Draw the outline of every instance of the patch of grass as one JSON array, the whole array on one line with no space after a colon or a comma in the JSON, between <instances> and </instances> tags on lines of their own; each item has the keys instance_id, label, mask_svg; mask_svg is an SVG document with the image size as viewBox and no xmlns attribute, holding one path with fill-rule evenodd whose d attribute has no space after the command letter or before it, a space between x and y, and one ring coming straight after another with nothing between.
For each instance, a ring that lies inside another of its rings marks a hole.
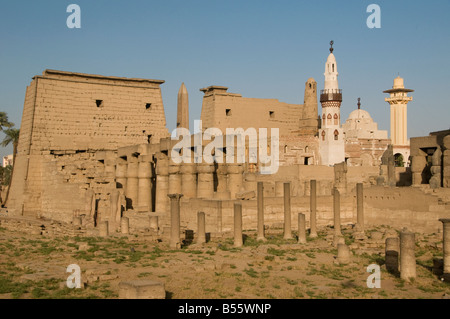
<instances>
[{"instance_id":1,"label":"patch of grass","mask_svg":"<svg viewBox=\"0 0 450 319\"><path fill-rule=\"evenodd\" d=\"M245 269L244 272L249 276L253 278L257 278L258 276L258 272L256 271L252 268L248 269Z\"/></svg>"},{"instance_id":2,"label":"patch of grass","mask_svg":"<svg viewBox=\"0 0 450 319\"><path fill-rule=\"evenodd\" d=\"M316 258L315 254L311 252L309 252L305 253L306 256L312 259L315 259Z\"/></svg>"},{"instance_id":3,"label":"patch of grass","mask_svg":"<svg viewBox=\"0 0 450 319\"><path fill-rule=\"evenodd\" d=\"M295 287L294 290L294 298L304 298L304 295L299 287Z\"/></svg>"},{"instance_id":4,"label":"patch of grass","mask_svg":"<svg viewBox=\"0 0 450 319\"><path fill-rule=\"evenodd\" d=\"M286 282L290 285L298 285L298 281L293 280L289 279L286 279Z\"/></svg>"},{"instance_id":5,"label":"patch of grass","mask_svg":"<svg viewBox=\"0 0 450 319\"><path fill-rule=\"evenodd\" d=\"M276 249L274 248L268 248L267 253L275 256L284 256L285 252L286 251Z\"/></svg>"},{"instance_id":6,"label":"patch of grass","mask_svg":"<svg viewBox=\"0 0 450 319\"><path fill-rule=\"evenodd\" d=\"M12 293L11 294L14 299L20 298L23 294L28 293L34 282L28 281L26 283L16 282L15 282L11 279L13 279L11 275L7 276L1 276L0 279L0 294Z\"/></svg>"}]
</instances>

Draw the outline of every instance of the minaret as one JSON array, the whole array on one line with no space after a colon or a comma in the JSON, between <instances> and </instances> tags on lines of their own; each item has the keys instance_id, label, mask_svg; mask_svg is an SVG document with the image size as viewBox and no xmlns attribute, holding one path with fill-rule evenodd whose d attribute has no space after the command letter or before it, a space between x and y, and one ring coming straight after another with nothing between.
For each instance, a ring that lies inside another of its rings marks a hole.
<instances>
[{"instance_id":1,"label":"minaret","mask_svg":"<svg viewBox=\"0 0 450 319\"><path fill-rule=\"evenodd\" d=\"M390 104L390 126L391 142L393 146L395 155L402 154L404 162L407 163L410 155L410 146L407 134L407 104L414 99L406 94L415 90L405 89L404 84L404 79L399 76L394 79L394 84L392 89L382 92L390 94L390 97L384 99Z\"/></svg>"},{"instance_id":2,"label":"minaret","mask_svg":"<svg viewBox=\"0 0 450 319\"><path fill-rule=\"evenodd\" d=\"M184 83L182 83L178 93L177 115L177 128L185 128L189 130L189 105L188 92Z\"/></svg>"},{"instance_id":3,"label":"minaret","mask_svg":"<svg viewBox=\"0 0 450 319\"><path fill-rule=\"evenodd\" d=\"M302 117L299 122L300 126L300 131L308 135L312 135L316 136L318 133L319 124L318 117L318 110L317 87L317 82L313 78L309 78L305 84L304 99Z\"/></svg>"},{"instance_id":4,"label":"minaret","mask_svg":"<svg viewBox=\"0 0 450 319\"><path fill-rule=\"evenodd\" d=\"M321 164L324 165L331 166L345 161L344 136L340 124L340 108L342 101L342 90L339 89L338 80L337 62L333 52L333 41L331 41L330 53L326 62L324 75L325 77L325 81L324 90L321 91L320 100L322 107L322 114L321 129L319 133L319 146L321 157Z\"/></svg>"}]
</instances>

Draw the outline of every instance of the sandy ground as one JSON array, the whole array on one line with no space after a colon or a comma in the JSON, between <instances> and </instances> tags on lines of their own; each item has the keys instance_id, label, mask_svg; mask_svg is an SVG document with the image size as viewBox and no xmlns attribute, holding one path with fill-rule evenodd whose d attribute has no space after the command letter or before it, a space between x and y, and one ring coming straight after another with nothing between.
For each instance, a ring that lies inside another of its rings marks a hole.
<instances>
[{"instance_id":1,"label":"sandy ground","mask_svg":"<svg viewBox=\"0 0 450 319\"><path fill-rule=\"evenodd\" d=\"M147 238L131 235L124 237L119 235L106 238L89 237L81 238L53 238L23 233L12 232L0 227L0 298L118 298L119 292L118 284L122 281L144 279L165 282L166 298L181 299L257 299L362 298L366 299L423 298L440 299L450 294L450 285L433 272L433 258L442 258L442 234L416 234L417 278L412 282L404 282L395 274L388 273L384 264L384 239L397 231L384 226L366 231L367 239L361 241L353 239L353 229L349 226L342 231L347 244L351 247L352 255L351 262L345 265L336 264L337 250L332 246L333 228L319 229L319 237L301 246L295 240L289 241L283 240L281 230L269 230L266 234L268 241L264 243L257 243L255 231L245 231L246 239L244 248L234 248L230 234L201 246L195 244L187 245L179 250L170 250L165 242L151 241ZM83 285L82 289L70 289L66 287L67 267L72 264L80 265ZM367 267L372 264L381 265L381 288L367 288L367 279L371 274L367 272Z\"/></svg>"}]
</instances>

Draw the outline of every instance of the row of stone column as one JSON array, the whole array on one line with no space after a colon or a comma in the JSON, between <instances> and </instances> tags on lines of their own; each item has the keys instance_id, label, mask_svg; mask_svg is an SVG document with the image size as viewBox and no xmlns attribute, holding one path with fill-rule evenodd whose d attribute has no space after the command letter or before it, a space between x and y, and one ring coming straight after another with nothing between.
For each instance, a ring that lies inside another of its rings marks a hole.
<instances>
[{"instance_id":1,"label":"row of stone column","mask_svg":"<svg viewBox=\"0 0 450 319\"><path fill-rule=\"evenodd\" d=\"M258 182L257 193L257 240L265 240L264 233L264 188L262 182ZM284 183L284 239L292 239L291 224L291 198L290 183ZM311 180L310 190L310 237L314 238L317 237L317 229L316 225L317 215L317 197L316 180ZM364 213L363 184L358 182L357 187L357 223L356 227L359 232L364 232ZM334 223L335 234L336 238L341 236L340 203L340 192L336 187L333 192L333 201ZM304 214L299 214L298 223L299 234L305 233L306 223Z\"/></svg>"},{"instance_id":2,"label":"row of stone column","mask_svg":"<svg viewBox=\"0 0 450 319\"><path fill-rule=\"evenodd\" d=\"M135 157L128 158L127 160L123 159L119 159L116 164L116 182L117 188L123 189L127 200L126 208L143 211L152 211L152 180L153 176L152 163L153 159L152 156L140 156L139 158Z\"/></svg>"},{"instance_id":3,"label":"row of stone column","mask_svg":"<svg viewBox=\"0 0 450 319\"><path fill-rule=\"evenodd\" d=\"M173 235L171 238L171 246L176 247L179 243L180 224L179 207L180 198L184 195L177 194L167 196L171 199L171 227ZM262 182L258 182L257 187L257 241L265 241L264 226L264 187ZM291 214L291 192L290 183L284 183L284 239L292 239ZM316 192L316 180L311 180L310 217L310 237L317 237L316 220L317 203ZM342 235L341 231L340 210L340 194L338 190L334 188L333 197L334 225L335 233L335 246L339 241L339 239ZM242 204L235 202L234 209L234 220L235 242L235 246L242 246ZM363 184L357 184L357 223L359 231L363 231L364 227L363 204ZM299 243L306 243L306 215L298 213L298 239ZM204 212L202 217L198 216L199 229L204 228Z\"/></svg>"},{"instance_id":4,"label":"row of stone column","mask_svg":"<svg viewBox=\"0 0 450 319\"><path fill-rule=\"evenodd\" d=\"M158 153L156 156L157 161L156 168L156 183L155 208L156 212L163 212L167 211L169 194L177 194L181 193L186 198L197 198L210 199L214 197L214 192L222 195L224 199L235 198L235 195L241 190L243 183L243 175L244 169L242 164L218 164L217 169L214 164L200 163L202 164L190 164L186 163L178 164L170 160L168 156L163 153ZM214 173L217 177L217 184L215 190Z\"/></svg>"}]
</instances>

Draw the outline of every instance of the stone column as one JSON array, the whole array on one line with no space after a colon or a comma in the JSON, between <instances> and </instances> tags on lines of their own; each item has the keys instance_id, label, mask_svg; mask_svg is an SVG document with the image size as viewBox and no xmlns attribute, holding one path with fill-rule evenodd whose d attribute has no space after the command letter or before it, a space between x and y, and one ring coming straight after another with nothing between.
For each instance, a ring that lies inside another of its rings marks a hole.
<instances>
[{"instance_id":1,"label":"stone column","mask_svg":"<svg viewBox=\"0 0 450 319\"><path fill-rule=\"evenodd\" d=\"M400 249L399 244L399 238L386 238L385 257L385 262L387 271L394 274L397 274L399 270L399 253Z\"/></svg>"},{"instance_id":2,"label":"stone column","mask_svg":"<svg viewBox=\"0 0 450 319\"><path fill-rule=\"evenodd\" d=\"M242 204L240 203L235 203L234 206L234 247L242 247L243 245L242 221Z\"/></svg>"},{"instance_id":3,"label":"stone column","mask_svg":"<svg viewBox=\"0 0 450 319\"><path fill-rule=\"evenodd\" d=\"M444 189L445 188L450 188L450 136L446 136L444 139L444 145L445 149L443 152L442 164L443 168L443 172L442 180Z\"/></svg>"},{"instance_id":4,"label":"stone column","mask_svg":"<svg viewBox=\"0 0 450 319\"><path fill-rule=\"evenodd\" d=\"M242 187L243 187L243 173L244 169L242 164L227 164L228 180L228 189L230 193L231 199L235 199L236 198L236 194L240 192Z\"/></svg>"},{"instance_id":5,"label":"stone column","mask_svg":"<svg viewBox=\"0 0 450 319\"><path fill-rule=\"evenodd\" d=\"M159 220L158 216L150 216L149 219L149 226L151 230L153 230L158 233L159 231Z\"/></svg>"},{"instance_id":6,"label":"stone column","mask_svg":"<svg viewBox=\"0 0 450 319\"><path fill-rule=\"evenodd\" d=\"M169 160L168 173L169 173L168 180L168 193L171 194L180 194L182 191L182 181L180 171L180 164L176 164Z\"/></svg>"},{"instance_id":7,"label":"stone column","mask_svg":"<svg viewBox=\"0 0 450 319\"><path fill-rule=\"evenodd\" d=\"M181 194L169 194L170 201L171 229L170 244L170 248L177 249L181 248L180 225L180 200L183 195Z\"/></svg>"},{"instance_id":8,"label":"stone column","mask_svg":"<svg viewBox=\"0 0 450 319\"><path fill-rule=\"evenodd\" d=\"M161 153L157 153L156 158L157 156L156 173L156 180L155 211L159 213L166 212L168 211L169 201L168 196L167 198L168 192L168 176L169 172L168 167L168 160L167 155Z\"/></svg>"},{"instance_id":9,"label":"stone column","mask_svg":"<svg viewBox=\"0 0 450 319\"><path fill-rule=\"evenodd\" d=\"M349 247L345 244L338 244L337 247L338 252L337 253L337 262L340 264L348 264L350 261L351 255Z\"/></svg>"},{"instance_id":10,"label":"stone column","mask_svg":"<svg viewBox=\"0 0 450 319\"><path fill-rule=\"evenodd\" d=\"M121 220L121 233L124 234L129 234L129 218L125 217L124 216Z\"/></svg>"},{"instance_id":11,"label":"stone column","mask_svg":"<svg viewBox=\"0 0 450 319\"><path fill-rule=\"evenodd\" d=\"M118 209L119 196L120 194L118 190L117 189L113 189L110 194L110 213L109 217L110 227L113 232L117 229L116 218L117 213Z\"/></svg>"},{"instance_id":12,"label":"stone column","mask_svg":"<svg viewBox=\"0 0 450 319\"><path fill-rule=\"evenodd\" d=\"M200 244L206 243L206 239L205 220L205 213L203 212L198 212L198 222L197 239L197 243Z\"/></svg>"},{"instance_id":13,"label":"stone column","mask_svg":"<svg viewBox=\"0 0 450 319\"><path fill-rule=\"evenodd\" d=\"M390 187L394 187L396 186L395 167L395 159L393 155L388 157L388 182Z\"/></svg>"},{"instance_id":14,"label":"stone column","mask_svg":"<svg viewBox=\"0 0 450 319\"><path fill-rule=\"evenodd\" d=\"M110 215L109 219L114 222L117 214L118 206L119 194L120 194L118 190L114 189L113 189L110 194Z\"/></svg>"},{"instance_id":15,"label":"stone column","mask_svg":"<svg viewBox=\"0 0 450 319\"><path fill-rule=\"evenodd\" d=\"M298 243L301 244L306 244L307 241L306 236L306 222L305 215L300 213L298 215Z\"/></svg>"},{"instance_id":16,"label":"stone column","mask_svg":"<svg viewBox=\"0 0 450 319\"><path fill-rule=\"evenodd\" d=\"M334 221L334 225L335 235L341 236L341 230L340 211L340 194L338 189L336 188L334 188L333 193L333 201Z\"/></svg>"},{"instance_id":17,"label":"stone column","mask_svg":"<svg viewBox=\"0 0 450 319\"><path fill-rule=\"evenodd\" d=\"M440 219L440 220L443 224L443 260L444 264L443 271L444 275L446 275L450 274L450 219Z\"/></svg>"},{"instance_id":18,"label":"stone column","mask_svg":"<svg viewBox=\"0 0 450 319\"><path fill-rule=\"evenodd\" d=\"M99 223L99 236L101 237L105 237L109 236L109 232L108 221L104 221Z\"/></svg>"},{"instance_id":19,"label":"stone column","mask_svg":"<svg viewBox=\"0 0 450 319\"><path fill-rule=\"evenodd\" d=\"M202 163L197 165L198 178L197 191L197 198L212 199L214 195L214 184L213 177L214 165L212 164Z\"/></svg>"},{"instance_id":20,"label":"stone column","mask_svg":"<svg viewBox=\"0 0 450 319\"><path fill-rule=\"evenodd\" d=\"M186 199L195 198L197 197L197 185L196 168L196 164L182 164L180 168L181 178L181 192Z\"/></svg>"},{"instance_id":21,"label":"stone column","mask_svg":"<svg viewBox=\"0 0 450 319\"><path fill-rule=\"evenodd\" d=\"M132 209L136 209L138 205L137 201L138 197L138 162L136 158L132 157L128 159L127 172L127 183L126 192L127 204L127 208Z\"/></svg>"},{"instance_id":22,"label":"stone column","mask_svg":"<svg viewBox=\"0 0 450 319\"><path fill-rule=\"evenodd\" d=\"M117 161L116 166L116 170L115 174L116 178L116 187L120 189L126 190L127 182L127 162L125 159L119 158Z\"/></svg>"},{"instance_id":23,"label":"stone column","mask_svg":"<svg viewBox=\"0 0 450 319\"><path fill-rule=\"evenodd\" d=\"M408 281L412 278L416 278L416 269L415 246L415 234L406 230L405 230L400 233L400 277L404 280Z\"/></svg>"},{"instance_id":24,"label":"stone column","mask_svg":"<svg viewBox=\"0 0 450 319\"><path fill-rule=\"evenodd\" d=\"M292 239L291 224L291 202L290 191L291 187L290 183L284 183L284 235L283 239Z\"/></svg>"},{"instance_id":25,"label":"stone column","mask_svg":"<svg viewBox=\"0 0 450 319\"><path fill-rule=\"evenodd\" d=\"M95 193L93 189L90 188L86 191L85 195L86 209L86 216L88 219L90 223L92 217L93 219L96 213L96 198Z\"/></svg>"},{"instance_id":26,"label":"stone column","mask_svg":"<svg viewBox=\"0 0 450 319\"><path fill-rule=\"evenodd\" d=\"M116 213L114 219L115 224L117 225L119 224L122 217L122 213L126 208L126 200L125 191L122 189L118 189L117 208Z\"/></svg>"},{"instance_id":27,"label":"stone column","mask_svg":"<svg viewBox=\"0 0 450 319\"><path fill-rule=\"evenodd\" d=\"M228 184L228 175L227 165L225 164L218 164L217 171L216 169L217 179L217 194L216 192L217 197L215 198L224 199L230 199L230 193L227 186Z\"/></svg>"},{"instance_id":28,"label":"stone column","mask_svg":"<svg viewBox=\"0 0 450 319\"><path fill-rule=\"evenodd\" d=\"M257 186L256 173L248 172L245 174L244 183L244 187L245 191L249 191L247 192L254 191L256 194L257 192Z\"/></svg>"},{"instance_id":29,"label":"stone column","mask_svg":"<svg viewBox=\"0 0 450 319\"><path fill-rule=\"evenodd\" d=\"M263 182L258 182L257 185L257 240L260 241L265 241L264 224L264 189Z\"/></svg>"},{"instance_id":30,"label":"stone column","mask_svg":"<svg viewBox=\"0 0 450 319\"><path fill-rule=\"evenodd\" d=\"M316 184L317 186L316 180L311 180L310 183L310 237L312 238L316 238L317 236L316 220L317 220L316 214L317 210L317 193Z\"/></svg>"},{"instance_id":31,"label":"stone column","mask_svg":"<svg viewBox=\"0 0 450 319\"><path fill-rule=\"evenodd\" d=\"M441 187L442 185L442 166L441 168L442 162L442 153L439 147L434 153L432 157L432 166L430 169L432 175L429 181L430 188L432 189L436 189Z\"/></svg>"},{"instance_id":32,"label":"stone column","mask_svg":"<svg viewBox=\"0 0 450 319\"><path fill-rule=\"evenodd\" d=\"M426 157L424 156L413 156L411 162L412 183L412 185L421 185L422 183L422 172L426 166L427 164Z\"/></svg>"},{"instance_id":33,"label":"stone column","mask_svg":"<svg viewBox=\"0 0 450 319\"><path fill-rule=\"evenodd\" d=\"M141 162L139 162L138 171L138 205L139 211L152 212L152 187L151 183L152 173L152 169L150 161L145 155Z\"/></svg>"},{"instance_id":34,"label":"stone column","mask_svg":"<svg viewBox=\"0 0 450 319\"><path fill-rule=\"evenodd\" d=\"M357 230L360 232L364 232L364 204L363 185L362 183L358 183L356 188L357 192Z\"/></svg>"}]
</instances>

